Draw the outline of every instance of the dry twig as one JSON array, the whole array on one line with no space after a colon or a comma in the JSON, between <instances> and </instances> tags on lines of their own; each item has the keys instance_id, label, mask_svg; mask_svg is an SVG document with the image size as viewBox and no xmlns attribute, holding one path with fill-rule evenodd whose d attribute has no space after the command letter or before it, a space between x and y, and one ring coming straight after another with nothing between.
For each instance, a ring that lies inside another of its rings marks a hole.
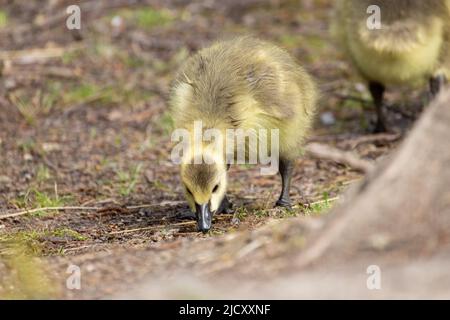
<instances>
[{"instance_id":1,"label":"dry twig","mask_svg":"<svg viewBox=\"0 0 450 320\"><path fill-rule=\"evenodd\" d=\"M382 134L377 134L365 135L352 139L348 139L348 140L343 142L343 145L349 146L352 149L356 148L358 145L368 143L394 142L400 140L402 137L402 135L397 133L391 134L393 133L380 133Z\"/></svg>"},{"instance_id":2,"label":"dry twig","mask_svg":"<svg viewBox=\"0 0 450 320\"><path fill-rule=\"evenodd\" d=\"M347 165L357 170L361 171L365 173L372 170L374 166L372 163L366 160L362 159L352 152L344 151L331 146L322 144L314 143L309 143L305 148L308 153L317 158L322 159L329 160L343 164Z\"/></svg>"},{"instance_id":3,"label":"dry twig","mask_svg":"<svg viewBox=\"0 0 450 320\"><path fill-rule=\"evenodd\" d=\"M173 223L175 224L165 225L161 225L145 227L141 228L129 229L125 230L115 231L108 233L110 235L125 234L129 233L142 231L153 230L162 229L168 227L172 228L175 227L191 225L194 225L198 222L194 221L186 221L188 222Z\"/></svg>"},{"instance_id":4,"label":"dry twig","mask_svg":"<svg viewBox=\"0 0 450 320\"><path fill-rule=\"evenodd\" d=\"M29 209L23 211L12 213L0 214L0 220L3 219L20 216L23 215L42 211L46 211L73 210L87 210L91 211L94 210L96 211L101 208L95 207L90 207L72 206L69 206L65 207L45 207L41 208Z\"/></svg>"},{"instance_id":5,"label":"dry twig","mask_svg":"<svg viewBox=\"0 0 450 320\"><path fill-rule=\"evenodd\" d=\"M20 216L23 215L43 211L53 211L76 210L94 211L103 212L109 209L117 209L117 206L112 208L106 207L96 207L74 206L63 206L59 207L45 207L41 208L27 209L22 211L11 213L0 213L0 220L3 219ZM133 206L120 207L125 210L134 210L138 209L145 208L159 207L169 205L173 206L178 205L185 202L179 201L167 201L157 204L148 204Z\"/></svg>"}]
</instances>

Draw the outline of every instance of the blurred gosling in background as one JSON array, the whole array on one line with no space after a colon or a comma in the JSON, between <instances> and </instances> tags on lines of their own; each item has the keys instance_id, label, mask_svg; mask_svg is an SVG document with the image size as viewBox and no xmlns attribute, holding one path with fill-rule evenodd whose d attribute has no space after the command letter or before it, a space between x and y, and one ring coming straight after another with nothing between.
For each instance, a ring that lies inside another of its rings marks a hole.
<instances>
[{"instance_id":1,"label":"blurred gosling in background","mask_svg":"<svg viewBox=\"0 0 450 320\"><path fill-rule=\"evenodd\" d=\"M431 95L434 97L443 87L450 75L450 0L338 0L336 6L336 13L332 28L334 35L360 73L367 81L377 112L377 120L376 131L381 132L387 129L385 116L383 110L383 99L385 87L389 85L416 85L428 80ZM381 28L369 28L367 22L371 14L368 8L373 5L379 6L381 15Z\"/></svg>"}]
</instances>

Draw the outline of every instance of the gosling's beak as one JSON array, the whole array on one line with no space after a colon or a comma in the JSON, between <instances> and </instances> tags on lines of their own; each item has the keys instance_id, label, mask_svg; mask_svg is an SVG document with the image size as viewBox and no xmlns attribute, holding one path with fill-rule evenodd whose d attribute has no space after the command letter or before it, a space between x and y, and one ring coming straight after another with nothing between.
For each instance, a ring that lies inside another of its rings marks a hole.
<instances>
[{"instance_id":1,"label":"gosling's beak","mask_svg":"<svg viewBox=\"0 0 450 320\"><path fill-rule=\"evenodd\" d=\"M200 205L196 204L196 213L198 226L198 230L204 232L202 233L206 233L211 227L212 221L212 216L210 210L209 203L207 203Z\"/></svg>"}]
</instances>

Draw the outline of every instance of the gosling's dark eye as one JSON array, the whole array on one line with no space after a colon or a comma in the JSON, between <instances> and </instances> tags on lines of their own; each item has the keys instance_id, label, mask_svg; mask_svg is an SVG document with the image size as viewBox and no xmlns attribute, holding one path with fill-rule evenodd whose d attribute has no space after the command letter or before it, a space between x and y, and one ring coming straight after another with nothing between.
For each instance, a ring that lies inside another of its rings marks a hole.
<instances>
[{"instance_id":1,"label":"gosling's dark eye","mask_svg":"<svg viewBox=\"0 0 450 320\"><path fill-rule=\"evenodd\" d=\"M214 193L218 190L219 186L218 184L216 185L215 186L212 191Z\"/></svg>"}]
</instances>

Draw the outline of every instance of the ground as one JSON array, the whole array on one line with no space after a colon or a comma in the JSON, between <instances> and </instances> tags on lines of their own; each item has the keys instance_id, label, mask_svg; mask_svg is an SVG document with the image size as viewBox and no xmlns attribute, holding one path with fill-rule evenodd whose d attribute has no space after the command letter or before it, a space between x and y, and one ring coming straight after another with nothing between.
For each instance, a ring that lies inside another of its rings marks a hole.
<instances>
[{"instance_id":1,"label":"ground","mask_svg":"<svg viewBox=\"0 0 450 320\"><path fill-rule=\"evenodd\" d=\"M388 101L398 106L390 108L392 127L397 133L372 135L374 112L365 85L330 38L328 30L332 12L332 1L255 1L242 3L238 1L220 2L150 1L144 6L122 5L128 1L117 1L117 5L85 3L89 8L80 33L67 31L64 20L50 20L65 10L67 1L47 2L14 1L0 7L0 60L3 64L0 80L0 234L3 243L20 242L20 251L40 257L39 264L49 265L54 274L64 278L67 266L73 263L88 271L82 291L56 290L58 297L98 298L114 294L118 289L150 274L156 274L183 266L197 272L215 274L235 264L232 256L227 258L227 239L237 237L242 248L237 251L243 256L255 249L246 245L249 237L274 231L273 222L299 217L305 225L326 214L347 187L361 179L364 174L342 164L314 158L308 154L297 160L291 196L296 205L293 210L272 209L281 185L279 176L261 177L255 167L235 166L230 170L229 193L235 209L234 214L216 216L211 232L204 234L196 232L195 222L182 216L189 209L184 201L177 168L169 159L171 120L167 110L167 99L171 81L176 71L189 55L215 39L250 34L272 41L289 51L317 79L321 92L318 117L308 142L319 142L355 152L362 158L375 161L386 156L399 143L426 97L423 91L400 90L389 93ZM0 286L0 295L33 296L28 288ZM40 210L10 218L1 218L4 215L44 207L78 207L70 210ZM293 229L282 223L279 246L288 240L301 242L301 238L289 237ZM202 270L202 262L213 249L215 258L223 251L221 263L208 263L208 270ZM284 250L278 248L268 264L270 272L277 272L276 255ZM14 264L6 258L0 269L10 270ZM8 246L3 246L0 255L8 256ZM415 107L404 108L399 101Z\"/></svg>"}]
</instances>

